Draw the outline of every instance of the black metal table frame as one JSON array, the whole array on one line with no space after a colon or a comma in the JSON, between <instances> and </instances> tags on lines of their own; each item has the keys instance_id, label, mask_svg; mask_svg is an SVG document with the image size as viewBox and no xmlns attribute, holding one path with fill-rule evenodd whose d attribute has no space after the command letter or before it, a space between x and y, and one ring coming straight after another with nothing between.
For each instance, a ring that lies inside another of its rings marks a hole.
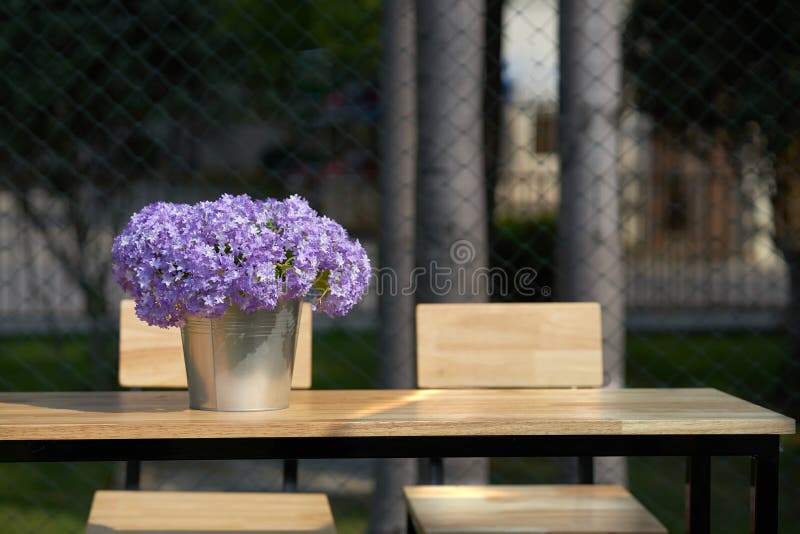
<instances>
[{"instance_id":1,"label":"black metal table frame","mask_svg":"<svg viewBox=\"0 0 800 534\"><path fill-rule=\"evenodd\" d=\"M134 439L46 440L0 440L0 462L172 460L257 459L475 457L666 456L682 456L687 458L687 502L686 519L687 531L693 534L710 532L710 457L715 456L748 456L752 457L751 478L751 531L760 534L773 534L777 532L780 440L778 435L690 435L488 436L470 436L429 437L369 437Z\"/></svg>"}]
</instances>

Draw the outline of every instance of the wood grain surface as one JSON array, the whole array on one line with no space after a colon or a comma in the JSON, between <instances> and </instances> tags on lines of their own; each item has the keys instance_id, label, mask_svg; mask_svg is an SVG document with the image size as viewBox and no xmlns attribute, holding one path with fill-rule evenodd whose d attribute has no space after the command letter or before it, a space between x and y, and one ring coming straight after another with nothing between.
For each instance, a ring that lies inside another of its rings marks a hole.
<instances>
[{"instance_id":1,"label":"wood grain surface","mask_svg":"<svg viewBox=\"0 0 800 534\"><path fill-rule=\"evenodd\" d=\"M189 409L187 391L0 393L0 440L24 440L293 437L511 435L631 435L664 434L793 434L796 428L792 419L713 389L576 389L500 390L482 389L478 390L296 390L291 393L289 409L265 412L214 412Z\"/></svg>"},{"instance_id":2,"label":"wood grain surface","mask_svg":"<svg viewBox=\"0 0 800 534\"><path fill-rule=\"evenodd\" d=\"M97 491L94 497L86 530L87 534L132 533L229 532L268 533L305 533L334 534L336 530L327 497L323 494L278 493L132 491Z\"/></svg>"},{"instance_id":3,"label":"wood grain surface","mask_svg":"<svg viewBox=\"0 0 800 534\"><path fill-rule=\"evenodd\" d=\"M576 533L621 534L625 533L652 534L666 534L667 529L626 490L620 486L596 485L555 485L513 486L494 485L490 486L424 486L406 487L404 491L415 525L419 533L434 534L474 532L489 533L528 532L557 534Z\"/></svg>"},{"instance_id":4,"label":"wood grain surface","mask_svg":"<svg viewBox=\"0 0 800 534\"><path fill-rule=\"evenodd\" d=\"M164 329L146 324L135 315L133 299L123 299L120 304L119 384L125 387L150 388L187 388L187 381L180 329L174 328ZM306 389L311 387L312 337L312 311L309 303L304 303L301 307L294 369L292 379L292 387L296 389Z\"/></svg>"},{"instance_id":5,"label":"wood grain surface","mask_svg":"<svg viewBox=\"0 0 800 534\"><path fill-rule=\"evenodd\" d=\"M598 303L464 303L458 304L419 304L416 309L417 355L417 370L418 388L541 387L601 386L603 381L601 315Z\"/></svg>"}]
</instances>

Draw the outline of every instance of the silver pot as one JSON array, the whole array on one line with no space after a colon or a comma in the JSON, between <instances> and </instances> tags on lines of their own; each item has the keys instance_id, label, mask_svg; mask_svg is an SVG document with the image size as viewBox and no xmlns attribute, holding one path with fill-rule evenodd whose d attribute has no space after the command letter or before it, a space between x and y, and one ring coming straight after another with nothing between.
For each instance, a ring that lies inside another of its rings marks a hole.
<instances>
[{"instance_id":1,"label":"silver pot","mask_svg":"<svg viewBox=\"0 0 800 534\"><path fill-rule=\"evenodd\" d=\"M261 310L246 314L233 305L219 320L190 316L181 329L191 408L208 410L235 411L275 410L288 407L294 361L300 300L284 302L273 310Z\"/></svg>"}]
</instances>

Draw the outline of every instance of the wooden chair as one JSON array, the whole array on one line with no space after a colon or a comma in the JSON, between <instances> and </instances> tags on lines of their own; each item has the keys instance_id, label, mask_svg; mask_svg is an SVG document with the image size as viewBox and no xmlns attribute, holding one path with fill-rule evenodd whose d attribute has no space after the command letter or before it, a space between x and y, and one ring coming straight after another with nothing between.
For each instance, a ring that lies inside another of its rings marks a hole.
<instances>
[{"instance_id":1,"label":"wooden chair","mask_svg":"<svg viewBox=\"0 0 800 534\"><path fill-rule=\"evenodd\" d=\"M600 306L594 303L494 303L490 304L421 304L417 306L417 379L419 388L503 388L602 387L602 339ZM666 533L664 526L624 488L617 486L579 484L575 485L493 486L415 486L403 488L409 512L409 530L423 533L490 532L589 533ZM439 485L443 479L440 462L433 462L433 477Z\"/></svg>"},{"instance_id":2,"label":"wooden chair","mask_svg":"<svg viewBox=\"0 0 800 534\"><path fill-rule=\"evenodd\" d=\"M193 531L302 532L336 532L327 498L324 494L115 491L95 492L86 533L131 532ZM135 317L133 300L123 300L120 305L119 383L123 386L133 388L186 388L187 384L180 332L176 329L163 329L149 326ZM301 308L292 387L298 389L311 387L311 359L312 315L309 303L304 303ZM284 460L284 491L296 490L297 476L297 460ZM126 472L126 489L139 489L139 462L128 462Z\"/></svg>"},{"instance_id":3,"label":"wooden chair","mask_svg":"<svg viewBox=\"0 0 800 534\"><path fill-rule=\"evenodd\" d=\"M150 326L140 320L135 314L133 300L125 299L120 302L119 382L121 386L131 388L187 388L187 380L180 333L178 329L164 329ZM304 303L301 308L297 344L292 382L292 389L309 389L311 385L311 361L312 313L310 304Z\"/></svg>"},{"instance_id":4,"label":"wooden chair","mask_svg":"<svg viewBox=\"0 0 800 534\"><path fill-rule=\"evenodd\" d=\"M120 334L118 379L121 386L134 389L155 388L159 389L170 388L182 389L187 387L187 379L180 333L178 329L164 329L147 325L135 315L135 302L130 299L123 299L120 304ZM292 389L310 389L312 380L312 312L310 304L302 303L298 328L298 335L292 381ZM283 460L283 491L293 491L297 484L297 460ZM140 462L128 462L126 469L126 489L139 489Z\"/></svg>"},{"instance_id":5,"label":"wooden chair","mask_svg":"<svg viewBox=\"0 0 800 534\"><path fill-rule=\"evenodd\" d=\"M242 532L254 533L279 532L332 534L336 532L328 500L324 494L274 493L130 491L97 491L94 496L86 531L87 534L135 533Z\"/></svg>"}]
</instances>

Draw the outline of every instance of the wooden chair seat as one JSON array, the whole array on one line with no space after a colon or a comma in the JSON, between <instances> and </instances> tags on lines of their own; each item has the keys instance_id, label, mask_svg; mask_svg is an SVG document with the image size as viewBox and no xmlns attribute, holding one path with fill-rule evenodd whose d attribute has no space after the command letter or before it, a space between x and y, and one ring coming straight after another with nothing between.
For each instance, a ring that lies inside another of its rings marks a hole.
<instances>
[{"instance_id":1,"label":"wooden chair seat","mask_svg":"<svg viewBox=\"0 0 800 534\"><path fill-rule=\"evenodd\" d=\"M258 533L335 533L336 531L328 500L324 494L272 493L134 491L97 491L94 496L86 531L87 534L136 533L176 533L201 532L205 534L237 532Z\"/></svg>"},{"instance_id":2,"label":"wooden chair seat","mask_svg":"<svg viewBox=\"0 0 800 534\"><path fill-rule=\"evenodd\" d=\"M493 485L489 486L416 486L403 488L413 525L418 533L500 533L517 532L562 534L575 533L631 534L667 533L667 529L623 487L610 485Z\"/></svg>"}]
</instances>

